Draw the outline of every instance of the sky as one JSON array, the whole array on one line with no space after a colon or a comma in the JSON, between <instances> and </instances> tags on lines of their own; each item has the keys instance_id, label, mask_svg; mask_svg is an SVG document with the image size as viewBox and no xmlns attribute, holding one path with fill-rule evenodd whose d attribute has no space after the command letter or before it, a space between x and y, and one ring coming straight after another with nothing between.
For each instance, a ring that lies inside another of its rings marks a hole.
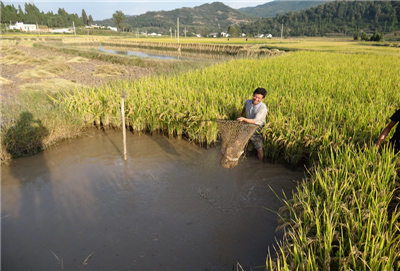
<instances>
[{"instance_id":1,"label":"sky","mask_svg":"<svg viewBox=\"0 0 400 271\"><path fill-rule=\"evenodd\" d=\"M171 10L183 7L193 7L216 1L222 2L228 6L236 9L239 8L260 5L272 0L212 0L208 1L196 0L170 1L172 0L99 0L86 0L80 1L74 0L66 2L65 0L55 0L51 1L47 0L40 0L10 1L4 0L3 3L7 5L13 4L17 8L19 4L24 9L24 3L33 3L41 11L47 12L52 11L56 14L59 8L64 8L69 13L77 13L80 17L83 9L84 9L87 15L92 15L94 20L100 20L112 18L112 14L117 10L121 10L126 15L137 15L145 13L149 11Z\"/></svg>"}]
</instances>

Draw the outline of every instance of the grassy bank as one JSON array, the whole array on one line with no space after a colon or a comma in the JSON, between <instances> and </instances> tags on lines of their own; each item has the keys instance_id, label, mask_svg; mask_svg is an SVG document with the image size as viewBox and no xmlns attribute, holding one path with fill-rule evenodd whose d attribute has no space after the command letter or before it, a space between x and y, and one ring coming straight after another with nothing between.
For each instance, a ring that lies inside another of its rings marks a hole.
<instances>
[{"instance_id":1,"label":"grassy bank","mask_svg":"<svg viewBox=\"0 0 400 271\"><path fill-rule=\"evenodd\" d=\"M13 158L35 154L56 144L63 140L72 138L80 135L83 129L79 117L75 114L65 114L63 107L53 104L47 95L54 92L54 90L47 91L43 90L41 92L37 91L24 91L17 95L2 102L1 113L1 139L2 143L1 154L1 159L2 163L7 163Z\"/></svg>"},{"instance_id":2,"label":"grassy bank","mask_svg":"<svg viewBox=\"0 0 400 271\"><path fill-rule=\"evenodd\" d=\"M123 90L127 92L125 107L128 127L136 131L161 132L176 136L182 136L202 144L211 144L217 140L217 127L215 122L205 120L220 118L232 119L237 117L245 99L251 98L251 92L258 86L265 87L269 92L265 100L270 113L264 131L266 156L272 159L282 158L289 164L296 165L305 163L309 165L310 179L303 182L281 213L285 236L278 249L277 257L267 259L268 268L282 270L370 270L384 270L400 268L399 211L394 207L397 201L395 196L399 157L385 149L378 152L373 144L389 117L400 105L400 76L398 72L400 57L391 55L323 53L317 52L294 52L283 56L256 60L235 60L222 64L173 76L151 77L134 82L116 82L103 87L68 91L49 96L49 111L61 116L74 116L69 121L77 124L80 129L94 124L105 127L121 127L121 117L119 109L120 97ZM33 118L42 118L34 113Z\"/></svg>"}]
</instances>

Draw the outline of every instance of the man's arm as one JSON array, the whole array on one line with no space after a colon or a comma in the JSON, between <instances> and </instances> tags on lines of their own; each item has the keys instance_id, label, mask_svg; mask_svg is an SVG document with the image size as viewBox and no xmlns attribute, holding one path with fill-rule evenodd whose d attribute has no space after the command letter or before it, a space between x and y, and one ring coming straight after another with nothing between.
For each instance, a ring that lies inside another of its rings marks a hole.
<instances>
[{"instance_id":1,"label":"man's arm","mask_svg":"<svg viewBox=\"0 0 400 271\"><path fill-rule=\"evenodd\" d=\"M241 121L251 124L255 124L261 126L263 125L267 114L267 108L265 107L264 109L260 110L261 111L257 113L254 119L252 119L241 117L236 120Z\"/></svg>"},{"instance_id":2,"label":"man's arm","mask_svg":"<svg viewBox=\"0 0 400 271\"><path fill-rule=\"evenodd\" d=\"M242 110L241 115L240 115L241 117L237 118L238 121L247 122L245 123L255 124L255 120L254 119L250 119L243 117L245 115L246 111L246 107L244 106Z\"/></svg>"},{"instance_id":3,"label":"man's arm","mask_svg":"<svg viewBox=\"0 0 400 271\"><path fill-rule=\"evenodd\" d=\"M381 133L379 137L377 143L376 141L376 146L379 148L380 145L390 132L392 128L396 125L397 122L395 121L391 121L384 129Z\"/></svg>"}]
</instances>

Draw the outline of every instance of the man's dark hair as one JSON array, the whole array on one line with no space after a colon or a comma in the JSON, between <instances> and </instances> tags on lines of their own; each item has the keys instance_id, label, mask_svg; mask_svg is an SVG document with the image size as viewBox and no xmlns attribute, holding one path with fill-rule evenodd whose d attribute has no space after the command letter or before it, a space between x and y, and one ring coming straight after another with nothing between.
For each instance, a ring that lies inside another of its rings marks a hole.
<instances>
[{"instance_id":1,"label":"man's dark hair","mask_svg":"<svg viewBox=\"0 0 400 271\"><path fill-rule=\"evenodd\" d=\"M260 94L263 96L264 99L267 93L267 91L263 88L257 88L253 93L253 95Z\"/></svg>"}]
</instances>

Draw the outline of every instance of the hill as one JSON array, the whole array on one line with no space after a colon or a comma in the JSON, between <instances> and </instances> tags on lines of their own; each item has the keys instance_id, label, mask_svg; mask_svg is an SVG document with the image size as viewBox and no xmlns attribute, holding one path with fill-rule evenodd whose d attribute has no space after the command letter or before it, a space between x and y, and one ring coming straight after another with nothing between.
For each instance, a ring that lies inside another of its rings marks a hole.
<instances>
[{"instance_id":1,"label":"hill","mask_svg":"<svg viewBox=\"0 0 400 271\"><path fill-rule=\"evenodd\" d=\"M198 33L204 35L213 32L227 31L229 26L235 24L244 24L255 20L255 18L249 15L244 14L227 6L220 2L216 2L209 4L205 4L192 8L181 8L170 11L148 12L144 14L135 16L126 16L125 23L131 26L135 32L137 28L140 31L156 32L168 35L170 28L173 32L176 27L176 18L179 17L180 19L181 32L186 27L188 33ZM96 23L113 26L115 25L112 19L106 19L108 20L98 21Z\"/></svg>"},{"instance_id":2,"label":"hill","mask_svg":"<svg viewBox=\"0 0 400 271\"><path fill-rule=\"evenodd\" d=\"M310 1L300 1L292 0L294 1L282 0L275 0L270 2L260 5L253 7L248 7L237 9L241 12L252 16L263 17L263 18L270 17L274 17L279 14L284 14L292 11L296 11L303 10L325 3L330 0Z\"/></svg>"},{"instance_id":3,"label":"hill","mask_svg":"<svg viewBox=\"0 0 400 271\"><path fill-rule=\"evenodd\" d=\"M281 25L284 24L284 36L323 36L332 33L339 33L347 35L352 35L357 32L365 32L369 33L377 31L383 33L388 33L400 29L400 1L336 1L327 3L303 11L291 12L271 18L263 18L253 22L241 26L241 30L247 34L270 33L275 36L280 36L281 29Z\"/></svg>"}]
</instances>

